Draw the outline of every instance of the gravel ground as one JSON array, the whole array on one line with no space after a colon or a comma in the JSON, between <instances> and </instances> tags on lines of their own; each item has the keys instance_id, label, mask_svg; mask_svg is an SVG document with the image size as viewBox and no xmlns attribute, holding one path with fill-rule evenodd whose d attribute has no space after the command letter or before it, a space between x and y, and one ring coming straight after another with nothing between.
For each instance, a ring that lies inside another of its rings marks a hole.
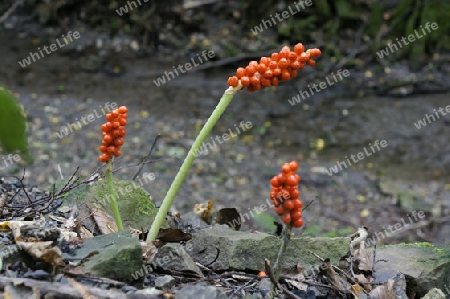
<instances>
[{"instance_id":1,"label":"gravel ground","mask_svg":"<svg viewBox=\"0 0 450 299\"><path fill-rule=\"evenodd\" d=\"M236 207L243 213L266 201L270 190L269 179L280 170L281 163L296 159L300 165L302 197L306 202L318 199L305 213L307 227L318 227L318 233L344 234L342 229L353 230L364 224L370 224L370 228L376 230L390 223L399 222L410 210L397 206L395 198L380 187L380 179L404 182L404 191L415 190L423 195L425 201L430 204L440 203L440 213L427 213L428 219L449 214L450 201L449 172L449 119L436 122L418 131L412 124L434 109L448 105L448 95L432 95L403 98L347 97L324 100L313 98L304 105L291 106L287 101L297 92L288 84L277 89L251 94L245 91L237 95L213 131L211 136L221 135L230 131L236 134L240 121L252 122L252 128L213 148L210 153L197 158L176 199L174 209L183 212L190 211L196 203L214 200L215 208ZM30 144L36 159L35 163L26 167L26 179L29 184L35 184L43 189L58 178L69 178L77 166L82 166L82 175L88 175L101 165L97 159L101 136L99 127L104 121L102 109L109 102L129 106L129 123L122 157L115 162L116 167L138 162L149 150L157 133L162 136L152 157L156 162L146 166L143 171L155 173L155 180L143 186L160 203L197 133L212 111L226 86L225 82L232 70L224 68L219 71L206 71L183 75L158 88L150 79L142 80L133 75L113 76L102 73L87 73L80 70L88 55L66 56L54 53L24 69L17 65L17 61L26 57L33 48L20 41L13 41L11 46L1 48L1 57L8 57L5 68L0 72L0 80L19 97L30 120ZM386 139L389 146L381 152L332 177L323 173L324 169L332 166L347 155L361 151L369 142ZM448 225L437 228L424 227L422 231L406 231L385 242L423 240L449 242ZM123 55L121 62L132 75L148 69L164 72L180 62L164 65L153 59L139 59ZM61 127L75 122L94 113L94 119L63 138L58 137ZM130 179L137 170L136 166L119 170L117 176ZM243 229L262 227L249 221ZM4 44L7 37L1 35Z\"/></svg>"}]
</instances>

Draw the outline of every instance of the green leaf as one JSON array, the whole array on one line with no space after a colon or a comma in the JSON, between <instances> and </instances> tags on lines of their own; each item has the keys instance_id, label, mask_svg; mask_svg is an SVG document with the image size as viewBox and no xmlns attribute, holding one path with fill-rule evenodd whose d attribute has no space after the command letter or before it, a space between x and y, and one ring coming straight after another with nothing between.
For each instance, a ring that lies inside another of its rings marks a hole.
<instances>
[{"instance_id":1,"label":"green leaf","mask_svg":"<svg viewBox=\"0 0 450 299\"><path fill-rule=\"evenodd\" d=\"M16 99L4 88L0 86L0 146L8 153L19 151L24 159L29 163L33 162L29 151L26 133L26 123L20 106Z\"/></svg>"}]
</instances>

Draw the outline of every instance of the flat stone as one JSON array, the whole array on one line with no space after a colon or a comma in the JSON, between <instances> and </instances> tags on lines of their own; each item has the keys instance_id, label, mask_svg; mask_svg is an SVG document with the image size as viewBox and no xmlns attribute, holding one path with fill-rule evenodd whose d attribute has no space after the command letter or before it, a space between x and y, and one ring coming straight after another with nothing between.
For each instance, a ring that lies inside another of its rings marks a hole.
<instances>
[{"instance_id":1,"label":"flat stone","mask_svg":"<svg viewBox=\"0 0 450 299\"><path fill-rule=\"evenodd\" d=\"M188 286L184 287L175 293L175 299L228 299L228 296L227 296L221 291L214 287L210 286L203 286L196 285L192 286Z\"/></svg>"},{"instance_id":2,"label":"flat stone","mask_svg":"<svg viewBox=\"0 0 450 299\"><path fill-rule=\"evenodd\" d=\"M151 264L153 266L163 268L161 269L170 271L170 270L190 272L195 273L202 277L203 277L203 274L199 267L196 265L189 254L186 249L192 250L192 245L190 244L185 247L177 243L168 243L161 248L160 248L158 252L153 260Z\"/></svg>"},{"instance_id":3,"label":"flat stone","mask_svg":"<svg viewBox=\"0 0 450 299\"><path fill-rule=\"evenodd\" d=\"M141 246L137 238L132 237L129 230L123 230L123 231L86 239L81 248L75 250L75 257L82 259L94 251L98 251L98 253L90 257L86 262L82 264L86 273L94 276L105 277L121 281L133 281L132 275L143 268L142 251ZM74 256L64 253L63 258L71 258Z\"/></svg>"},{"instance_id":4,"label":"flat stone","mask_svg":"<svg viewBox=\"0 0 450 299\"><path fill-rule=\"evenodd\" d=\"M405 276L408 283L408 288L412 288L417 292L418 296L424 296L430 289L435 288L445 289L445 286L450 286L450 245L444 245L425 243L416 243L412 244L402 244L386 246L381 246L377 248L376 255L377 260L383 259L389 262L378 262L375 266L375 271L401 271Z\"/></svg>"},{"instance_id":5,"label":"flat stone","mask_svg":"<svg viewBox=\"0 0 450 299\"><path fill-rule=\"evenodd\" d=\"M202 230L194 234L192 240L188 241L187 244L192 244L192 251L191 256L202 264L211 267L222 270L230 269L239 270L246 270L246 269L258 271L264 269L264 259L267 258L274 264L281 242L280 238L264 233L253 233L229 230L220 230L212 228ZM340 258L346 254L349 250L350 238L318 238L300 237L292 236L288 246L284 260L284 266L294 265L300 262L305 270L320 262L307 251L311 250L323 258L330 258L331 262L337 265Z\"/></svg>"},{"instance_id":6,"label":"flat stone","mask_svg":"<svg viewBox=\"0 0 450 299\"><path fill-rule=\"evenodd\" d=\"M156 289L165 290L170 288L176 284L176 282L175 278L169 275L165 275L161 277L158 277L155 281L155 287Z\"/></svg>"},{"instance_id":7,"label":"flat stone","mask_svg":"<svg viewBox=\"0 0 450 299\"><path fill-rule=\"evenodd\" d=\"M393 280L394 282L394 286L393 286L395 291L396 299L408 299L408 298L405 292L406 290L407 283L404 274L403 274L398 271L394 271L389 270L385 271L379 271L375 272L374 277L375 275L375 279L374 283L380 283L380 284L388 282L389 280Z\"/></svg>"},{"instance_id":8,"label":"flat stone","mask_svg":"<svg viewBox=\"0 0 450 299\"><path fill-rule=\"evenodd\" d=\"M448 298L444 293L443 291L439 289L433 288L421 299L446 299ZM450 292L449 295L450 297Z\"/></svg>"}]
</instances>

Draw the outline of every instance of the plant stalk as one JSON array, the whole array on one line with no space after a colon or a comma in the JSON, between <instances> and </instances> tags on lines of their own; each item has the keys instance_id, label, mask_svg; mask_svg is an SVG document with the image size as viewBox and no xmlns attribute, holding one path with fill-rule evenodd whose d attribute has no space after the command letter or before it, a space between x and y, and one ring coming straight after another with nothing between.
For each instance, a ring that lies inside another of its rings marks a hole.
<instances>
[{"instance_id":1,"label":"plant stalk","mask_svg":"<svg viewBox=\"0 0 450 299\"><path fill-rule=\"evenodd\" d=\"M106 169L106 177L108 189L111 196L111 203L113 214L118 230L118 231L122 231L123 230L123 226L119 211L118 205L117 202L117 197L114 188L112 176L112 158L107 162Z\"/></svg>"},{"instance_id":2,"label":"plant stalk","mask_svg":"<svg viewBox=\"0 0 450 299\"><path fill-rule=\"evenodd\" d=\"M181 186L189 170L199 151L200 147L207 137L233 98L236 90L231 89L227 89L223 95L215 109L201 130L194 142L169 189L160 207L153 223L147 237L147 242L155 240L159 232L159 230L175 197Z\"/></svg>"},{"instance_id":3,"label":"plant stalk","mask_svg":"<svg viewBox=\"0 0 450 299\"><path fill-rule=\"evenodd\" d=\"M278 252L277 258L275 263L273 267L273 271L275 280L278 281L280 274L285 253L288 244L290 240L292 227L291 224L287 224L284 229L282 233L282 242ZM276 286L272 284L272 292L269 294L275 294L276 288Z\"/></svg>"}]
</instances>

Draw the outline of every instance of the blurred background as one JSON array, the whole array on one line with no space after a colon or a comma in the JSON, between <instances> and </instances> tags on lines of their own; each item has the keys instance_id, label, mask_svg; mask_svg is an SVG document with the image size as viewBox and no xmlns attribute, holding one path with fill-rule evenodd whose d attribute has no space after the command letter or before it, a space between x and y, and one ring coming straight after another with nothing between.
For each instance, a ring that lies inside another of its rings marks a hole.
<instances>
[{"instance_id":1,"label":"blurred background","mask_svg":"<svg viewBox=\"0 0 450 299\"><path fill-rule=\"evenodd\" d=\"M450 116L442 113L449 104L450 70L450 3L445 0L385 0L237 1L227 0L145 1L5 0L0 2L0 83L12 92L24 107L28 123L29 144L35 160L32 165L14 164L0 170L0 176L20 175L25 167L25 183L44 190L57 179L68 179L79 165L83 175L88 176L100 166L98 147L101 143L100 125L104 122L103 110L109 102L129 107L129 122L123 154L115 163L116 168L138 162L147 155L155 138L161 134L151 158L154 162L145 166L143 172L154 173L155 179L142 185L159 205L197 134L227 87L227 78L235 73L236 68L278 50L283 46L301 42L308 48L319 47L323 54L317 61L316 67L303 69L296 78L277 87L251 93L246 90L238 93L210 136L220 136L230 131L237 135L197 158L176 199L172 211L190 212L195 204L213 200L215 209L234 207L243 213L268 202L270 187L269 179L280 171L282 163L297 159L299 166L301 197L305 204L315 200L304 212L305 224L303 234L314 236L346 236L364 224L372 235L398 223L408 223L387 238L379 240L380 244L420 241L450 243ZM386 140L388 146L330 176L330 168L374 144L376 140ZM275 213L269 210L243 223L243 229L272 230ZM320 82L334 82L294 106L290 102L303 91ZM130 180L139 168L127 166L116 173L118 177ZM200 64L187 71L169 76L178 66L193 62ZM253 128L237 134L236 127L241 121L250 122ZM340 70L349 72L349 76L336 80L332 77ZM423 211L426 217L408 220L414 211ZM204 51L214 53L207 61L199 59ZM429 115L441 115L434 122ZM425 124L418 129L419 120Z\"/></svg>"}]
</instances>

